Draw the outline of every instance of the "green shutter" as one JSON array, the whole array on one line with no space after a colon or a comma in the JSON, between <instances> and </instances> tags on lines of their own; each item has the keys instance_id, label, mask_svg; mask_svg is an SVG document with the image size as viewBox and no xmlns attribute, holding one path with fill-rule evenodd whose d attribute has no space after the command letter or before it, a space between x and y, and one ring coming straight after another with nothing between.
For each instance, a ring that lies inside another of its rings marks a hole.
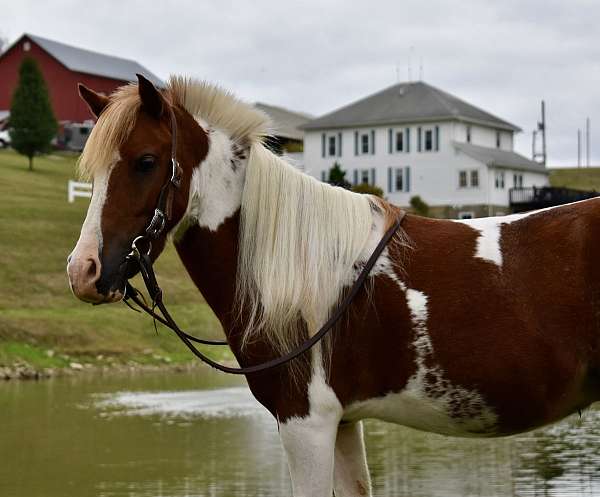
<instances>
[{"instance_id":1,"label":"green shutter","mask_svg":"<svg viewBox=\"0 0 600 497\"><path fill-rule=\"evenodd\" d=\"M410 153L410 128L406 128L405 145L405 149L406 153Z\"/></svg>"},{"instance_id":2,"label":"green shutter","mask_svg":"<svg viewBox=\"0 0 600 497\"><path fill-rule=\"evenodd\" d=\"M324 158L326 154L326 137L325 133L322 133L322 157Z\"/></svg>"}]
</instances>

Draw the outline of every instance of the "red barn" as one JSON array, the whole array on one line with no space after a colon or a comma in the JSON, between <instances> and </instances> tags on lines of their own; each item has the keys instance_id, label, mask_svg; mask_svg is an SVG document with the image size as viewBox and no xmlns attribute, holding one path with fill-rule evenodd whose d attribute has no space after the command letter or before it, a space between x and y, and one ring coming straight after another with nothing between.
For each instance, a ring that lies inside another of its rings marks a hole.
<instances>
[{"instance_id":1,"label":"red barn","mask_svg":"<svg viewBox=\"0 0 600 497\"><path fill-rule=\"evenodd\" d=\"M116 88L136 79L136 73L141 73L160 87L164 83L157 77L135 61L107 55L75 47L29 34L24 34L0 56L0 114L9 110L12 97L17 84L20 65L24 57L31 57L37 61L47 84L54 113L58 121L82 122L92 118L86 106L78 95L76 83L80 82L97 91L109 94Z\"/></svg>"}]
</instances>

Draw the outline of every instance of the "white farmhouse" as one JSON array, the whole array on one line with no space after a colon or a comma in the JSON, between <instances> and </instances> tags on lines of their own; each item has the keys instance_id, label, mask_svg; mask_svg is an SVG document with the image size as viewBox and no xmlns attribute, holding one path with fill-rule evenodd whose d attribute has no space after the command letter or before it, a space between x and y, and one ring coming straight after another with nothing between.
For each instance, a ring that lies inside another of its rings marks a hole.
<instances>
[{"instance_id":1,"label":"white farmhouse","mask_svg":"<svg viewBox=\"0 0 600 497\"><path fill-rule=\"evenodd\" d=\"M327 180L329 170L336 161L346 172L346 178L353 184L366 183L379 186L390 201L401 206L409 206L411 197L418 195L429 205L431 213L437 217L462 218L496 215L509 212L509 187L544 186L548 184L548 173L545 166L513 152L513 136L520 128L423 82L400 83L304 124L304 159L306 172L321 180Z\"/></svg>"}]
</instances>

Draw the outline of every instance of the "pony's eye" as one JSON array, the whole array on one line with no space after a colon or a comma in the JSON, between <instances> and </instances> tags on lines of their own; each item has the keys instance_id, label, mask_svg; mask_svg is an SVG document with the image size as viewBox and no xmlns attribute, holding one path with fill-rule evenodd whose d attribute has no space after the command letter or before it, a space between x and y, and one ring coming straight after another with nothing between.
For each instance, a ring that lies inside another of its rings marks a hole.
<instances>
[{"instance_id":1,"label":"pony's eye","mask_svg":"<svg viewBox=\"0 0 600 497\"><path fill-rule=\"evenodd\" d=\"M144 155L138 159L136 163L136 167L139 171L144 172L148 172L153 169L156 163L156 158L152 155Z\"/></svg>"}]
</instances>

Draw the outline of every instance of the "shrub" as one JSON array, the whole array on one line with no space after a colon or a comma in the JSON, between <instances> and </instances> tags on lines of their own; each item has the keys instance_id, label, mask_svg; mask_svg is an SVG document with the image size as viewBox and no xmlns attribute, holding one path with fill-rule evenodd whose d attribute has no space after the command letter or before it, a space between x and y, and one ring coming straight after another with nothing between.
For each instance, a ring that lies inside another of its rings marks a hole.
<instances>
[{"instance_id":1,"label":"shrub","mask_svg":"<svg viewBox=\"0 0 600 497\"><path fill-rule=\"evenodd\" d=\"M371 194L383 198L383 190L377 186L371 185L367 183L362 183L353 187L352 186L352 191L358 193L367 194Z\"/></svg>"},{"instance_id":2,"label":"shrub","mask_svg":"<svg viewBox=\"0 0 600 497\"><path fill-rule=\"evenodd\" d=\"M429 216L429 206L426 202L422 200L420 196L417 195L410 198L410 204L415 214L426 217Z\"/></svg>"}]
</instances>

